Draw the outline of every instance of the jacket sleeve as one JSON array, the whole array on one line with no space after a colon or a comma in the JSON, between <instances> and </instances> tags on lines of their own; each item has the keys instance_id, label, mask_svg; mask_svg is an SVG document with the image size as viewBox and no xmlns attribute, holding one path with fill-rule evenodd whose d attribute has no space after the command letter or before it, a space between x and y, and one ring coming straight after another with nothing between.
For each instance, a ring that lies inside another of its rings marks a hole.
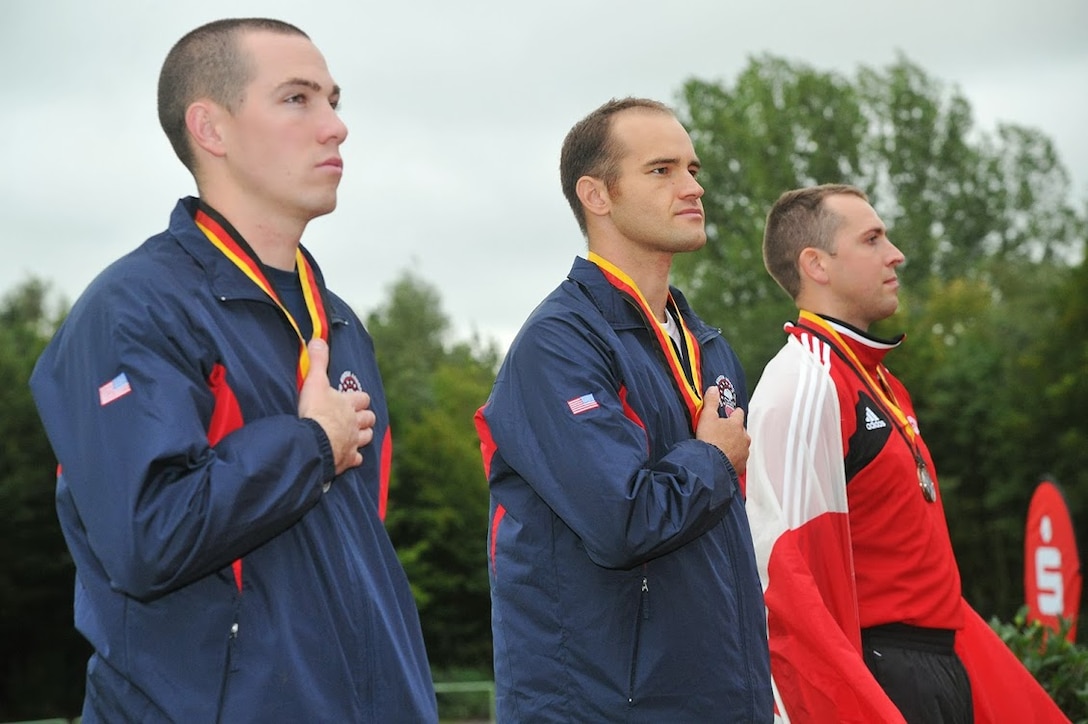
<instances>
[{"instance_id":1,"label":"jacket sleeve","mask_svg":"<svg viewBox=\"0 0 1088 724\"><path fill-rule=\"evenodd\" d=\"M215 402L207 380L212 360L203 359L196 325L164 310L163 300L147 301L153 291L113 285L78 304L39 360L31 379L32 391L81 527L79 533L116 588L138 599L154 599L224 567L292 525L320 498L322 480L330 474L327 447L311 427L291 413L245 421L213 446L207 441ZM108 402L99 389L123 373L129 391Z\"/></svg>"},{"instance_id":2,"label":"jacket sleeve","mask_svg":"<svg viewBox=\"0 0 1088 724\"><path fill-rule=\"evenodd\" d=\"M769 641L777 707L793 721L900 722L904 719L868 670L862 656L846 496L839 403L832 379L816 358L791 337L785 348L766 367L752 399L748 422L752 443L747 470L747 508L767 609Z\"/></svg>"},{"instance_id":3,"label":"jacket sleeve","mask_svg":"<svg viewBox=\"0 0 1088 724\"><path fill-rule=\"evenodd\" d=\"M637 414L626 403L625 381L618 379L610 356L624 353L591 331L572 313L563 317L543 317L524 330L510 352L483 413L497 450L506 466L524 481L581 540L590 559L602 567L627 569L676 549L706 532L723 518L737 485L736 474L725 455L711 445L691 438L680 441L658 460L650 459L647 432ZM576 414L567 402L592 394L590 408ZM502 470L491 469L493 491Z\"/></svg>"}]
</instances>

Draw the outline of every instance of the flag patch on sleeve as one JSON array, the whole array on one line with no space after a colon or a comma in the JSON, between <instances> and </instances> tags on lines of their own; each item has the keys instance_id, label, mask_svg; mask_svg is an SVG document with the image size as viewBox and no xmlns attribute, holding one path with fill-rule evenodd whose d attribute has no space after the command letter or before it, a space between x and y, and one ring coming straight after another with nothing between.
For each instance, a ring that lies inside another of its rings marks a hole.
<instances>
[{"instance_id":1,"label":"flag patch on sleeve","mask_svg":"<svg viewBox=\"0 0 1088 724\"><path fill-rule=\"evenodd\" d=\"M110 381L104 384L98 388L100 402L100 406L104 406L131 392L131 387L126 375L122 372Z\"/></svg>"},{"instance_id":2,"label":"flag patch on sleeve","mask_svg":"<svg viewBox=\"0 0 1088 724\"><path fill-rule=\"evenodd\" d=\"M573 414L577 415L600 407L593 394L587 394L567 401L567 404Z\"/></svg>"}]
</instances>

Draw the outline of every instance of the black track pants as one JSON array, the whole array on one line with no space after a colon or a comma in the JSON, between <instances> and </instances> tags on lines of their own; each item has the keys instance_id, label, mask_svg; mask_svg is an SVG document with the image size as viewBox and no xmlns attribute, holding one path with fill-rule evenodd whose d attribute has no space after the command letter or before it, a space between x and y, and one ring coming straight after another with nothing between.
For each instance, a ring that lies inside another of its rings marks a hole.
<instances>
[{"instance_id":1,"label":"black track pants","mask_svg":"<svg viewBox=\"0 0 1088 724\"><path fill-rule=\"evenodd\" d=\"M889 624L862 630L862 642L865 662L877 681L910 724L973 724L973 715L970 682L962 663L954 651L954 631L925 629L898 624Z\"/></svg>"}]
</instances>

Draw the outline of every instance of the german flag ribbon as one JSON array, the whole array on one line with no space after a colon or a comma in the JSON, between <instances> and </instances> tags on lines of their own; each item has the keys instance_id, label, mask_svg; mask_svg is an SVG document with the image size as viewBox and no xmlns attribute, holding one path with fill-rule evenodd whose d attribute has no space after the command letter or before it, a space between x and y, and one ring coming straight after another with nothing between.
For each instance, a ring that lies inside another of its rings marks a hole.
<instances>
[{"instance_id":1,"label":"german flag ribbon","mask_svg":"<svg viewBox=\"0 0 1088 724\"><path fill-rule=\"evenodd\" d=\"M701 352L677 307L670 292L666 304L683 333L686 359L690 361L690 379L686 371L684 363L667 333L634 281L620 269L594 252L590 252L587 259L596 265L614 287L631 298L641 310L665 357L683 402L688 412L692 430L694 431L703 404L702 391L699 387L702 379L701 364Z\"/></svg>"},{"instance_id":2,"label":"german flag ribbon","mask_svg":"<svg viewBox=\"0 0 1088 724\"><path fill-rule=\"evenodd\" d=\"M282 302L274 287L264 273L261 262L250 246L225 219L201 201L193 220L213 245L276 304L295 330L299 340L299 360L297 370L297 384L300 389L309 369L309 358L306 346L308 341L304 338L297 322ZM296 265L313 331L313 338L320 338L328 342L328 319L316 277L308 260L299 247L296 251Z\"/></svg>"}]
</instances>

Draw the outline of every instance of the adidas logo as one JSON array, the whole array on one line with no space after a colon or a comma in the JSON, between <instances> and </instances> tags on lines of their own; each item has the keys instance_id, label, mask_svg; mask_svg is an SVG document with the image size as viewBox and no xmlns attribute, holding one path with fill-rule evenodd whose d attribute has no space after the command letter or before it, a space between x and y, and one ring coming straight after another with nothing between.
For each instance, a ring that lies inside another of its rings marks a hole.
<instances>
[{"instance_id":1,"label":"adidas logo","mask_svg":"<svg viewBox=\"0 0 1088 724\"><path fill-rule=\"evenodd\" d=\"M865 413L865 428L870 431L881 428L887 427L887 423L882 419L870 408L866 406Z\"/></svg>"}]
</instances>

